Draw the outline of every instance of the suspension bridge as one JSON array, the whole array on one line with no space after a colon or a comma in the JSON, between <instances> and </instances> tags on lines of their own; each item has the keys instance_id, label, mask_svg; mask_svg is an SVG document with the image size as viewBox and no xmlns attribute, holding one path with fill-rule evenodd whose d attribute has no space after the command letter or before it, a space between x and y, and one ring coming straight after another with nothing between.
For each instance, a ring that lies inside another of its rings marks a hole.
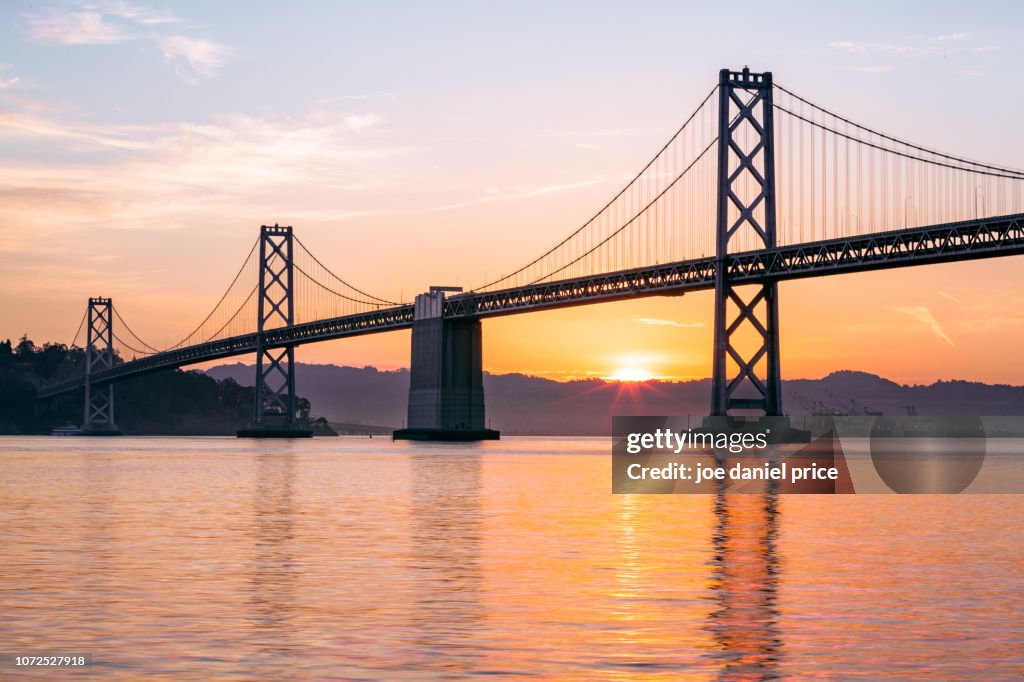
<instances>
[{"instance_id":1,"label":"suspension bridge","mask_svg":"<svg viewBox=\"0 0 1024 682\"><path fill-rule=\"evenodd\" d=\"M541 255L500 278L466 291L434 286L411 302L392 301L366 292L336 274L305 246L290 226L264 226L232 282L200 324L168 348L150 345L133 331L109 298L90 298L72 348L86 331L80 360L63 369L38 392L44 398L84 389L84 431L98 433L115 432L113 383L129 377L237 355L256 354L256 395L252 426L239 435L304 435L295 421L294 348L299 344L412 328L411 377L407 429L398 435L417 438L477 439L498 437L485 426L480 322L483 318L648 296L667 296L702 290L715 291L711 415L751 414L782 415L777 283L786 280L1024 253L1024 172L927 148L853 121L774 82L771 74L745 70L721 70L718 84L640 171L598 211Z\"/></svg>"}]
</instances>

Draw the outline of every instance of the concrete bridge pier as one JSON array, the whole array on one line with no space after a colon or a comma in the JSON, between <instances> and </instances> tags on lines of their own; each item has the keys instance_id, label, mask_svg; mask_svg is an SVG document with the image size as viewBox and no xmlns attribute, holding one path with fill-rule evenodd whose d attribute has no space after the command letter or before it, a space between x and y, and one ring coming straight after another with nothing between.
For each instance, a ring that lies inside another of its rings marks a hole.
<instances>
[{"instance_id":1,"label":"concrete bridge pier","mask_svg":"<svg viewBox=\"0 0 1024 682\"><path fill-rule=\"evenodd\" d=\"M499 432L486 427L482 373L482 341L480 320L470 318L445 319L444 314L445 291L459 291L452 287L431 287L430 292L416 296L412 332L411 371L407 427L394 432L393 439L407 440L470 441L499 439Z\"/></svg>"}]
</instances>

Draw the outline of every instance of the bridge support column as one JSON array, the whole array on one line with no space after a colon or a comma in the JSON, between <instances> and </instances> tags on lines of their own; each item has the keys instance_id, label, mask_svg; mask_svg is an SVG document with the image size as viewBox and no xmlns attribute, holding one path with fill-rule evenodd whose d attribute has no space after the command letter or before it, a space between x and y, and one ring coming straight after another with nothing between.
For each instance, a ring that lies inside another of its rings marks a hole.
<instances>
[{"instance_id":1,"label":"bridge support column","mask_svg":"<svg viewBox=\"0 0 1024 682\"><path fill-rule=\"evenodd\" d=\"M238 431L238 437L279 438L312 437L312 430L301 428L297 418L294 370L294 346L271 348L267 346L265 331L294 325L293 239L292 228L279 226L261 226L257 338L257 354L254 416L249 428Z\"/></svg>"},{"instance_id":2,"label":"bridge support column","mask_svg":"<svg viewBox=\"0 0 1024 682\"><path fill-rule=\"evenodd\" d=\"M444 314L445 287L432 287L430 292L416 296L413 327L407 428L394 432L393 439L463 441L499 439L499 432L486 427L482 373L482 341L480 320L474 319L445 319Z\"/></svg>"},{"instance_id":3,"label":"bridge support column","mask_svg":"<svg viewBox=\"0 0 1024 682\"><path fill-rule=\"evenodd\" d=\"M113 368L114 360L112 318L113 312L112 299L99 297L88 299L87 321L87 335L85 353L84 418L81 431L85 435L121 435L114 421L114 404L113 387L111 383L95 384L90 380L93 373Z\"/></svg>"},{"instance_id":4,"label":"bridge support column","mask_svg":"<svg viewBox=\"0 0 1024 682\"><path fill-rule=\"evenodd\" d=\"M771 73L753 74L746 68L741 72L721 71L719 88L717 246L716 254L715 321L711 416L732 415L735 410L760 412L771 417L782 414L779 350L777 284L773 282L734 288L729 280L728 257L731 250L767 249L776 247L776 194Z\"/></svg>"}]
</instances>

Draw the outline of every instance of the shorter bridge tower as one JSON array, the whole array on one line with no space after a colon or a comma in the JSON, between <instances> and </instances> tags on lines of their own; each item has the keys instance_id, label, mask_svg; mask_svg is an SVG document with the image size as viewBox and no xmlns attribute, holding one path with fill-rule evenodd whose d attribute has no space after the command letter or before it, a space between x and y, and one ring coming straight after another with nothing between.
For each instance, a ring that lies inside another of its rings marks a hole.
<instances>
[{"instance_id":1,"label":"shorter bridge tower","mask_svg":"<svg viewBox=\"0 0 1024 682\"><path fill-rule=\"evenodd\" d=\"M456 287L431 287L428 293L416 295L414 310L407 427L393 433L393 439L457 441L491 440L499 438L499 432L486 427L482 373L482 338L480 320L473 318L444 318L445 292L462 291Z\"/></svg>"},{"instance_id":2,"label":"shorter bridge tower","mask_svg":"<svg viewBox=\"0 0 1024 682\"><path fill-rule=\"evenodd\" d=\"M294 325L293 235L291 226L275 226L261 226L259 252L260 256L257 313L257 353L254 416L249 428L238 431L238 437L278 438L311 437L312 431L300 427L297 417L294 368L294 346L278 346L268 343L266 331Z\"/></svg>"},{"instance_id":3,"label":"shorter bridge tower","mask_svg":"<svg viewBox=\"0 0 1024 682\"><path fill-rule=\"evenodd\" d=\"M92 379L93 374L112 368L114 364L113 333L112 323L113 317L113 306L111 298L91 297L88 301L86 328L84 399L84 416L82 432L88 435L120 435L114 420L114 404L113 387L110 382L94 383Z\"/></svg>"}]
</instances>

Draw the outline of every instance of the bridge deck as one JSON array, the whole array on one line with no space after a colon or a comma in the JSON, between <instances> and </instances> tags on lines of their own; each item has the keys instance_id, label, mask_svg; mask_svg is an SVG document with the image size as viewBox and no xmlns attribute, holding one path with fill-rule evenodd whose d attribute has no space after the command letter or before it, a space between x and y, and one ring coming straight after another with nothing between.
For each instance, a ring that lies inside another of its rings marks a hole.
<instances>
[{"instance_id":1,"label":"bridge deck","mask_svg":"<svg viewBox=\"0 0 1024 682\"><path fill-rule=\"evenodd\" d=\"M734 284L794 279L918 265L1024 254L1024 213L954 223L813 242L767 250L730 254L725 263ZM489 317L650 296L673 295L713 288L719 263L714 257L696 259L488 292L469 292L447 299L444 314L448 317ZM265 331L265 346L280 347L410 328L413 320L413 306L405 305ZM256 333L251 333L164 352L120 364L92 376L93 383L119 380L165 369L256 352ZM81 375L41 387L39 396L48 397L81 388L85 379Z\"/></svg>"}]
</instances>

